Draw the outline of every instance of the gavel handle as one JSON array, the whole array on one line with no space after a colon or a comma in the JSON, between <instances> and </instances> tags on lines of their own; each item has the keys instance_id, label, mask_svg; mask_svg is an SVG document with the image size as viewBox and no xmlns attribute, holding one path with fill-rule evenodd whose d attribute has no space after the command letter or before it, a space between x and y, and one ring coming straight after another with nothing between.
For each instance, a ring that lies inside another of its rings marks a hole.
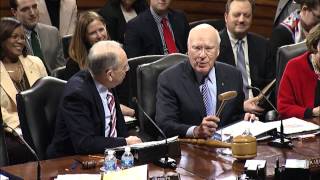
<instances>
[{"instance_id":1,"label":"gavel handle","mask_svg":"<svg viewBox=\"0 0 320 180\"><path fill-rule=\"evenodd\" d=\"M224 100L223 100L220 105L216 113L216 117L219 117L224 107L226 101Z\"/></svg>"},{"instance_id":2,"label":"gavel handle","mask_svg":"<svg viewBox=\"0 0 320 180\"><path fill-rule=\"evenodd\" d=\"M209 139L210 140L200 139L188 139L180 138L179 140L180 142L193 144L209 146L209 147L222 148L231 148L231 143L228 143L220 141Z\"/></svg>"}]
</instances>

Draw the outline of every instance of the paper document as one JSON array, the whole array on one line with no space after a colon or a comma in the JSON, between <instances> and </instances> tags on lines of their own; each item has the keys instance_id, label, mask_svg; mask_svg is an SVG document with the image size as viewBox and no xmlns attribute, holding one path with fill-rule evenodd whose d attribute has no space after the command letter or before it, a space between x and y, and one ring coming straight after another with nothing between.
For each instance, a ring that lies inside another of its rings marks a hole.
<instances>
[{"instance_id":1,"label":"paper document","mask_svg":"<svg viewBox=\"0 0 320 180\"><path fill-rule=\"evenodd\" d=\"M288 135L293 134L307 132L315 131L316 130L320 130L320 126L310 122L293 117L294 118L291 118L283 120L284 134ZM280 127L281 121L275 121L266 123L268 127L269 126L276 127L278 132L280 132Z\"/></svg>"},{"instance_id":2,"label":"paper document","mask_svg":"<svg viewBox=\"0 0 320 180\"><path fill-rule=\"evenodd\" d=\"M130 149L136 149L148 147L153 146L164 144L165 144L165 140L162 140L158 141L152 141L146 142L130 145L128 146L132 148ZM178 137L179 136L175 136L175 137L168 138L167 141L169 143L176 141L177 141ZM115 150L115 151L124 149L127 146L120 146L122 147L111 148L114 150Z\"/></svg>"},{"instance_id":3,"label":"paper document","mask_svg":"<svg viewBox=\"0 0 320 180\"><path fill-rule=\"evenodd\" d=\"M103 176L103 180L147 180L148 172L148 166L146 165L140 165L142 166L137 166L127 169L113 172L104 174Z\"/></svg>"},{"instance_id":4,"label":"paper document","mask_svg":"<svg viewBox=\"0 0 320 180\"><path fill-rule=\"evenodd\" d=\"M101 179L101 175L99 174L66 174L62 175L58 175L55 179L56 180L99 180Z\"/></svg>"},{"instance_id":5,"label":"paper document","mask_svg":"<svg viewBox=\"0 0 320 180\"><path fill-rule=\"evenodd\" d=\"M124 119L126 123L131 123L136 121L138 120L134 117L128 116L124 116Z\"/></svg>"},{"instance_id":6,"label":"paper document","mask_svg":"<svg viewBox=\"0 0 320 180\"><path fill-rule=\"evenodd\" d=\"M270 130L276 128L274 127L264 125L267 124L260 121L256 121L252 122L243 120L244 121L239 121L239 122L226 127L222 129L222 134L225 135L230 135L234 137L240 135L242 135L246 130L250 129L251 134L256 137ZM221 130L217 130L216 134L217 133L221 134Z\"/></svg>"}]
</instances>

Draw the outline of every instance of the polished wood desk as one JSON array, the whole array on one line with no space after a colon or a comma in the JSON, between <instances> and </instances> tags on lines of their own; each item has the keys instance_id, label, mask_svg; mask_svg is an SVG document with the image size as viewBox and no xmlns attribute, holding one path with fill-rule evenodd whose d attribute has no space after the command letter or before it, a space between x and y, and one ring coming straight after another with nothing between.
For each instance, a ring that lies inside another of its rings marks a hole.
<instances>
[{"instance_id":1,"label":"polished wood desk","mask_svg":"<svg viewBox=\"0 0 320 180\"><path fill-rule=\"evenodd\" d=\"M215 148L210 148L186 144L181 144L181 158L177 159L178 167L175 171L158 167L150 163L148 167L149 173L149 177L154 176L160 176L168 173L172 173L176 172L180 173L181 179L224 179L228 178L235 179L235 177L243 172L244 162L238 161L231 157L227 156L218 155ZM258 142L258 153L256 159L263 159L267 160L267 176L271 178L274 174L274 169L276 161L278 157L282 165L285 161L285 159L307 159L320 157L320 137L319 135L314 138L301 140L293 140L294 148L292 149L281 149L268 146L266 142ZM88 170L84 170L79 166L72 171L66 169L71 169L70 166L74 163L74 159L85 160L93 159L92 157L84 156L71 156L62 158L50 160L41 161L41 174L42 179L51 179L59 174L70 173L99 173L99 167ZM12 166L2 167L0 169L25 179L35 179L36 175L36 162L31 162ZM311 120L313 122L320 125L320 118L316 118Z\"/></svg>"}]
</instances>

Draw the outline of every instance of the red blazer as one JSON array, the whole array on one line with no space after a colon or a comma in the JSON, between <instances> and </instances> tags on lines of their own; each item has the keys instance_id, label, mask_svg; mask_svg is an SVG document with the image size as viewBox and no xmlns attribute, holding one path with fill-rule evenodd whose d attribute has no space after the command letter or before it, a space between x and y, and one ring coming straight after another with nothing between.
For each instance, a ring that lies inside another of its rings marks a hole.
<instances>
[{"instance_id":1,"label":"red blazer","mask_svg":"<svg viewBox=\"0 0 320 180\"><path fill-rule=\"evenodd\" d=\"M291 117L304 118L304 114L307 108L314 108L314 104L315 98L317 82L317 77L312 67L310 66L308 58L311 52L307 52L289 61L286 67L280 83L277 101L278 110L280 114L280 118L289 118Z\"/></svg>"}]
</instances>

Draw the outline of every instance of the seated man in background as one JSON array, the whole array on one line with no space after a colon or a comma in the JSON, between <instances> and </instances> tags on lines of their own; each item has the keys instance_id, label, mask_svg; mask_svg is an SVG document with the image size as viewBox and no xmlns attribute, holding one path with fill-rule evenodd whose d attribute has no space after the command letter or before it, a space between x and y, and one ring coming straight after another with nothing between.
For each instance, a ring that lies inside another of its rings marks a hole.
<instances>
[{"instance_id":1,"label":"seated man in background","mask_svg":"<svg viewBox=\"0 0 320 180\"><path fill-rule=\"evenodd\" d=\"M301 8L296 10L289 15L286 19L273 29L272 34L270 39L271 47L271 52L273 56L274 62L276 62L276 55L279 47L286 45L299 43L305 40L306 36L312 28L320 22L320 0L296 0L296 3L300 4Z\"/></svg>"},{"instance_id":2,"label":"seated man in background","mask_svg":"<svg viewBox=\"0 0 320 180\"><path fill-rule=\"evenodd\" d=\"M302 118L306 119L320 116L320 25L318 25L311 30L310 34L308 34L306 43L308 51L301 55L289 61L286 67L281 80L280 83L278 95L278 110L280 114L281 118L288 118L293 117Z\"/></svg>"},{"instance_id":3,"label":"seated man in background","mask_svg":"<svg viewBox=\"0 0 320 180\"><path fill-rule=\"evenodd\" d=\"M9 0L10 7L12 13L23 25L26 38L26 45L28 52L28 54L39 57L43 62L49 75L53 72L52 71L58 67L65 65L65 61L63 53L62 44L58 29L52 26L46 25L39 22L39 15L38 4L36 0Z\"/></svg>"},{"instance_id":4,"label":"seated man in background","mask_svg":"<svg viewBox=\"0 0 320 180\"><path fill-rule=\"evenodd\" d=\"M141 13L135 18L128 22L124 38L124 47L127 54L129 58L146 55L159 55L175 53L185 53L187 48L187 43L188 33L190 28L187 20L185 15L181 12L169 9L169 6L172 0L150 0L150 8Z\"/></svg>"},{"instance_id":5,"label":"seated man in background","mask_svg":"<svg viewBox=\"0 0 320 180\"><path fill-rule=\"evenodd\" d=\"M88 70L83 70L74 75L67 83L60 104L58 111L54 137L52 142L47 149L47 154L49 158L75 154L103 153L105 149L114 147L133 144L142 142L139 138L134 136L129 136L125 124L114 88L121 83L126 73L129 69L126 55L120 44L114 41L99 41L93 45L89 52L88 59Z\"/></svg>"},{"instance_id":6,"label":"seated man in background","mask_svg":"<svg viewBox=\"0 0 320 180\"><path fill-rule=\"evenodd\" d=\"M218 127L222 127L229 124L240 120L243 113L243 108L244 94L242 88L243 85L240 71L232 66L215 61L219 54L220 40L219 34L217 30L208 24L202 24L191 29L188 40L188 60L178 64L166 70L160 74L158 81L157 99L156 108L156 121L164 132L169 137L177 135L184 137L207 138L211 137ZM219 117L215 116L217 107L221 104L217 100L218 95L228 91L236 91L238 96L226 102L225 107ZM256 117L251 114L246 114L245 119L252 119Z\"/></svg>"},{"instance_id":7,"label":"seated man in background","mask_svg":"<svg viewBox=\"0 0 320 180\"><path fill-rule=\"evenodd\" d=\"M249 29L252 23L252 20L255 4L254 0L228 0L226 6L225 16L226 28L220 32L221 43L220 46L220 53L217 60L234 66L241 71L244 86L243 87L246 102L245 111L259 115L264 113L264 109L256 104L259 102L253 97L258 95L259 92L247 89L248 86L253 86L262 89L275 78L274 75L275 63L272 63L272 59L269 42L261 36L249 32Z\"/></svg>"}]
</instances>

